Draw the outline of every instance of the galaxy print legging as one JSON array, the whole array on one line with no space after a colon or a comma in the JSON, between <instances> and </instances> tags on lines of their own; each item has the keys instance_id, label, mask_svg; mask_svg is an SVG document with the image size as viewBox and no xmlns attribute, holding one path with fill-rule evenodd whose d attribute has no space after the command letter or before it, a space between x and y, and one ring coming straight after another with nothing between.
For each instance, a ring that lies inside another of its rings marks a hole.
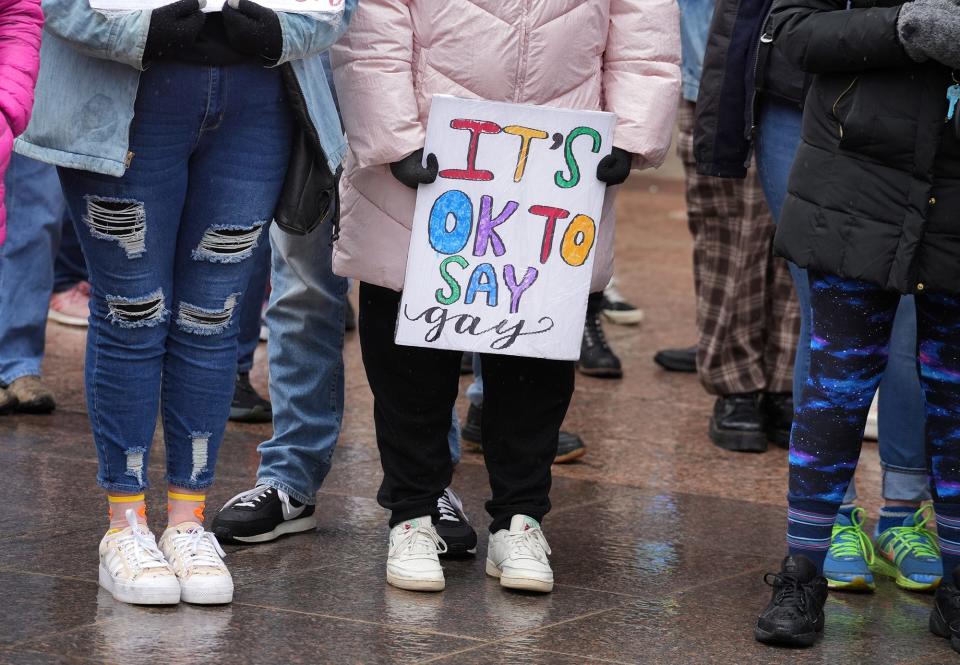
<instances>
[{"instance_id":1,"label":"galaxy print legging","mask_svg":"<svg viewBox=\"0 0 960 665\"><path fill-rule=\"evenodd\" d=\"M810 373L796 409L791 441L788 524L788 545L791 553L803 553L820 566L829 546L833 522L857 465L867 414L887 362L891 332L900 295L866 283L813 272L809 273L813 318ZM945 563L960 563L960 297L932 294L916 295L918 323L918 361L926 405L927 459Z\"/></svg>"}]
</instances>

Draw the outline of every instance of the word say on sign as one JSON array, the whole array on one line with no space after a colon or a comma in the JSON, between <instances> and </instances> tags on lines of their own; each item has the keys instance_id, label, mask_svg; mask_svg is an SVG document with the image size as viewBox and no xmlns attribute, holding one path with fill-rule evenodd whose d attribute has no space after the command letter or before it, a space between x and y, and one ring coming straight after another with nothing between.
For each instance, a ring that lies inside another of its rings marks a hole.
<instances>
[{"instance_id":1,"label":"word say on sign","mask_svg":"<svg viewBox=\"0 0 960 665\"><path fill-rule=\"evenodd\" d=\"M338 13L344 11L344 0L253 0L258 4L276 11L281 11L293 13ZM141 10L151 10L171 4L176 0L89 0L93 9L106 12L117 12ZM226 0L207 0L203 12L215 12L221 11Z\"/></svg>"},{"instance_id":2,"label":"word say on sign","mask_svg":"<svg viewBox=\"0 0 960 665\"><path fill-rule=\"evenodd\" d=\"M428 124L424 154L435 153L441 168L436 183L419 187L396 339L397 344L425 347L568 360L578 359L606 186L595 177L599 161L613 150L614 114L577 111L434 96Z\"/></svg>"}]
</instances>

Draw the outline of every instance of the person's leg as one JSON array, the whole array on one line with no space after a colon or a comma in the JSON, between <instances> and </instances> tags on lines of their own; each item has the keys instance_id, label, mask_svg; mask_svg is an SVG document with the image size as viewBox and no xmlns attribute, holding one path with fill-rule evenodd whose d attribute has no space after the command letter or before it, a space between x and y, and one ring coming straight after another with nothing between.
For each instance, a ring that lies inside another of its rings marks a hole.
<instances>
[{"instance_id":1,"label":"person's leg","mask_svg":"<svg viewBox=\"0 0 960 665\"><path fill-rule=\"evenodd\" d=\"M873 285L812 272L810 278L813 318L810 372L797 407L791 442L787 537L788 553L778 573L766 576L773 589L771 600L758 618L754 635L759 641L790 646L810 646L823 629L827 584L823 576L823 566L831 540L839 508L858 461L866 416L887 361L890 332L900 296Z\"/></svg>"},{"instance_id":2,"label":"person's leg","mask_svg":"<svg viewBox=\"0 0 960 665\"><path fill-rule=\"evenodd\" d=\"M332 273L331 225L317 229L306 237L290 236L274 225L270 232L274 252L272 273L273 287L266 317L269 331L270 391L275 403L273 437L258 447L261 459L256 482L283 491L300 503L312 506L328 472L340 431L344 407L343 322L347 286L346 280Z\"/></svg>"},{"instance_id":3,"label":"person's leg","mask_svg":"<svg viewBox=\"0 0 960 665\"><path fill-rule=\"evenodd\" d=\"M163 377L163 413L169 483L173 492L205 489L213 483L217 455L224 433L234 387L239 328L237 308L256 268L256 250L264 243L280 192L290 151L293 123L279 71L244 65L219 68L176 67L176 72L200 70L209 92L208 106L190 162L190 176L175 259L174 288L170 303L173 319L168 338Z\"/></svg>"},{"instance_id":4,"label":"person's leg","mask_svg":"<svg viewBox=\"0 0 960 665\"><path fill-rule=\"evenodd\" d=\"M791 444L788 525L788 545L792 555L803 554L820 569L825 557L836 515L858 462L867 412L886 365L891 331L899 297L872 285L827 275L810 273L813 324L811 348L811 369L797 408Z\"/></svg>"},{"instance_id":5,"label":"person's leg","mask_svg":"<svg viewBox=\"0 0 960 665\"><path fill-rule=\"evenodd\" d=\"M558 436L574 390L575 374L573 364L569 362L488 354L483 354L483 365L485 391L482 430L485 461L490 477L492 496L486 507L492 519L490 532L508 528L514 515L526 515L540 522L550 509L551 465L556 454Z\"/></svg>"},{"instance_id":6,"label":"person's leg","mask_svg":"<svg viewBox=\"0 0 960 665\"><path fill-rule=\"evenodd\" d=\"M230 414L230 421L251 423L270 422L272 418L272 403L260 395L251 384L249 375L253 367L255 353L260 342L261 320L264 299L266 296L270 278L271 246L268 234L263 234L262 240L254 250L253 260L254 266L250 280L244 291L236 313L239 323L237 374Z\"/></svg>"},{"instance_id":7,"label":"person's leg","mask_svg":"<svg viewBox=\"0 0 960 665\"><path fill-rule=\"evenodd\" d=\"M425 516L436 516L436 501L451 482L453 467L447 443L451 410L458 394L460 352L396 345L393 339L401 293L363 282L360 287L360 307L359 330L364 365L375 401L374 416L384 476L378 496L379 503L391 512L390 527L407 520Z\"/></svg>"},{"instance_id":8,"label":"person's leg","mask_svg":"<svg viewBox=\"0 0 960 665\"><path fill-rule=\"evenodd\" d=\"M64 206L61 227L62 231L60 243L54 266L54 280L53 293L60 293L73 287L77 284L87 280L87 270L76 228L68 209Z\"/></svg>"},{"instance_id":9,"label":"person's leg","mask_svg":"<svg viewBox=\"0 0 960 665\"><path fill-rule=\"evenodd\" d=\"M53 285L53 261L60 239L60 222L64 205L55 167L14 154L5 178L8 233L6 241L0 248L0 413L18 408L36 412L49 412L54 406L53 397L31 377L40 377L44 352L47 309ZM3 389L19 381L18 390L9 392Z\"/></svg>"},{"instance_id":10,"label":"person's leg","mask_svg":"<svg viewBox=\"0 0 960 665\"><path fill-rule=\"evenodd\" d=\"M765 244L769 249L770 225L754 169L748 176L749 184L736 180L697 175L693 149L692 123L695 106L685 101L681 107L679 149L685 168L688 223L694 242L694 278L697 303L698 351L696 364L700 380L707 392L718 396L708 433L715 444L729 450L761 452L767 448L760 412L758 393L767 387L763 369L764 312L763 287L765 276L757 270L756 253ZM753 238L746 232L748 228L762 235ZM762 265L768 262L764 255Z\"/></svg>"}]
</instances>

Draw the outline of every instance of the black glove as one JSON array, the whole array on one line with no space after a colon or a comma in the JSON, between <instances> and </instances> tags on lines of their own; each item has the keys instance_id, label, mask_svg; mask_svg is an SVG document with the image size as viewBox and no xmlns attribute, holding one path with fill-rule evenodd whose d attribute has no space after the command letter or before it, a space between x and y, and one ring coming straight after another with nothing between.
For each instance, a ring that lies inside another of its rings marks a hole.
<instances>
[{"instance_id":1,"label":"black glove","mask_svg":"<svg viewBox=\"0 0 960 665\"><path fill-rule=\"evenodd\" d=\"M179 0L178 2L152 10L148 34L143 56L143 62L151 62L165 55L174 54L193 45L205 24L205 16L200 10L206 3L199 0Z\"/></svg>"},{"instance_id":2,"label":"black glove","mask_svg":"<svg viewBox=\"0 0 960 665\"><path fill-rule=\"evenodd\" d=\"M422 167L423 155L423 149L419 149L400 161L390 164L391 172L398 181L413 189L417 189L420 184L432 184L436 180L439 170L437 157L432 153L427 156L427 167Z\"/></svg>"},{"instance_id":3,"label":"black glove","mask_svg":"<svg viewBox=\"0 0 960 665\"><path fill-rule=\"evenodd\" d=\"M611 154L603 158L599 163L597 169L597 179L607 184L608 187L622 184L629 176L633 160L633 155L627 151L614 147Z\"/></svg>"},{"instance_id":4,"label":"black glove","mask_svg":"<svg viewBox=\"0 0 960 665\"><path fill-rule=\"evenodd\" d=\"M283 35L279 18L274 11L249 0L229 0L222 8L222 18L227 38L233 48L241 53L262 58L268 65L276 65L283 53Z\"/></svg>"}]
</instances>

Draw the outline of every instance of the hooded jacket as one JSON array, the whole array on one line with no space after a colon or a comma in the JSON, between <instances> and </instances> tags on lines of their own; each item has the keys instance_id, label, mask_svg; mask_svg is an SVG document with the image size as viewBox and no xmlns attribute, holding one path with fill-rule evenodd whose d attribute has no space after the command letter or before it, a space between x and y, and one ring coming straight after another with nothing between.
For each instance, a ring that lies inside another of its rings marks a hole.
<instances>
[{"instance_id":1,"label":"hooded jacket","mask_svg":"<svg viewBox=\"0 0 960 665\"><path fill-rule=\"evenodd\" d=\"M339 274L396 290L402 290L416 194L392 177L388 166L424 146L425 128L433 94L617 113L614 145L637 155L635 167L660 166L669 148L680 89L679 17L675 0L362 0L348 34L332 50L335 80L349 143L345 172L341 181L342 215L340 238L335 246L334 269ZM604 287L612 272L614 229L612 188L606 198L597 246L592 291Z\"/></svg>"},{"instance_id":2,"label":"hooded jacket","mask_svg":"<svg viewBox=\"0 0 960 665\"><path fill-rule=\"evenodd\" d=\"M846 0L780 0L773 9L773 33L797 67L816 76L805 104L802 139L788 184L788 193L775 240L775 250L799 266L876 284L901 293L939 292L960 293L960 144L953 122L947 122L947 90L954 80L949 68L932 60L920 65L909 58L899 41L896 26L901 3L854 0L849 10Z\"/></svg>"},{"instance_id":3,"label":"hooded jacket","mask_svg":"<svg viewBox=\"0 0 960 665\"><path fill-rule=\"evenodd\" d=\"M3 179L9 163L15 136L21 134L27 126L34 100L34 88L39 67L39 54L43 17L39 0L0 0L0 112L2 116L0 123L0 246L4 242L6 234L6 210L4 205L5 195Z\"/></svg>"}]
</instances>

